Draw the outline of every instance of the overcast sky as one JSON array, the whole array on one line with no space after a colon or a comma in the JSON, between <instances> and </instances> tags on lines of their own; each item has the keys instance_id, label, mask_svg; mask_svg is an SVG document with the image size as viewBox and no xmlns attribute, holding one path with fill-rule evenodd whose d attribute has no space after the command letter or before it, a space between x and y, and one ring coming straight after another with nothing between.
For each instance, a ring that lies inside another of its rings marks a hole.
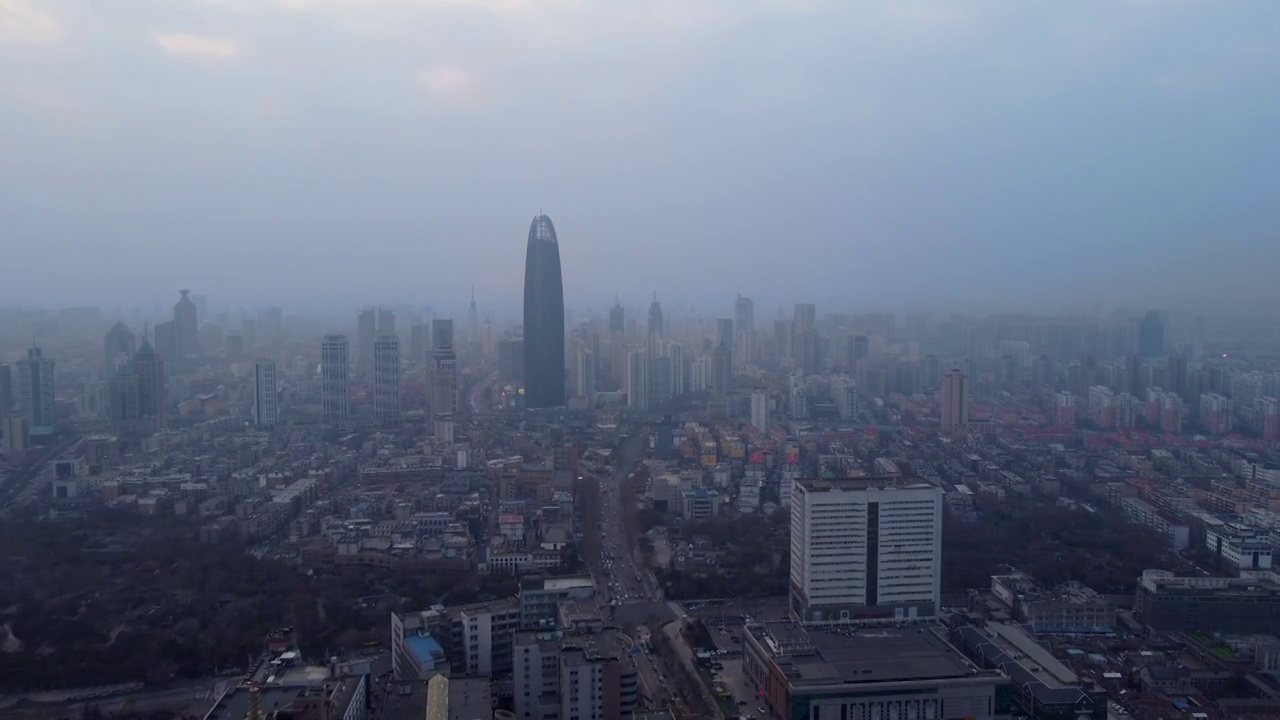
<instances>
[{"instance_id":1,"label":"overcast sky","mask_svg":"<svg viewBox=\"0 0 1280 720\"><path fill-rule=\"evenodd\" d=\"M473 282L483 307L518 309L527 226L540 207L554 219L560 240L568 305L604 308L617 294L638 307L654 289L669 302L727 314L737 289L757 298L758 316L771 317L780 303L815 301L825 308L1045 309L1106 303L1134 305L1277 303L1280 260L1280 3L1195 0L1018 1L827 0L0 0L0 304L168 305L185 286L219 304L325 308L400 301L461 307Z\"/></svg>"}]
</instances>

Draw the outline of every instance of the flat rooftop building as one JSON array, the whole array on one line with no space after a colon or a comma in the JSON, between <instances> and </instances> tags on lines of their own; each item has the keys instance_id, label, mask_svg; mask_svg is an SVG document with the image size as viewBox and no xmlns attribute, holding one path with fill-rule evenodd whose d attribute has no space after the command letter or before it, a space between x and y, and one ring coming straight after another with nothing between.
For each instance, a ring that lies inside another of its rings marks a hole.
<instances>
[{"instance_id":1,"label":"flat rooftop building","mask_svg":"<svg viewBox=\"0 0 1280 720\"><path fill-rule=\"evenodd\" d=\"M784 720L846 720L856 718L892 718L896 720L934 720L942 718L1004 718L1012 712L1012 691L1007 677L998 670L981 670L946 641L938 625L862 628L806 625L790 622L751 623L743 628L743 675L766 701L773 715Z\"/></svg>"},{"instance_id":2,"label":"flat rooftop building","mask_svg":"<svg viewBox=\"0 0 1280 720\"><path fill-rule=\"evenodd\" d=\"M790 556L790 617L803 622L844 622L891 621L936 617L940 602L943 489L922 479L881 476L856 478L796 480L791 491Z\"/></svg>"},{"instance_id":3,"label":"flat rooftop building","mask_svg":"<svg viewBox=\"0 0 1280 720\"><path fill-rule=\"evenodd\" d=\"M1135 618L1155 630L1191 632L1197 631L1230 634L1280 634L1280 575L1270 571L1242 571L1238 578L1178 577L1163 570L1146 570L1143 574L1136 591Z\"/></svg>"}]
</instances>

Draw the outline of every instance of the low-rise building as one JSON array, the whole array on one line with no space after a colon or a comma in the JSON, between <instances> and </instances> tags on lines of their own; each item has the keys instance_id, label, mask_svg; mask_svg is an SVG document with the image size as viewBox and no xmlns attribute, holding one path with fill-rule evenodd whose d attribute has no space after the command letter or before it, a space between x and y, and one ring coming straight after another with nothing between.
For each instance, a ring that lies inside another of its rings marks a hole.
<instances>
[{"instance_id":1,"label":"low-rise building","mask_svg":"<svg viewBox=\"0 0 1280 720\"><path fill-rule=\"evenodd\" d=\"M1013 710L1013 690L1001 670L983 670L968 660L945 640L938 626L856 628L805 626L789 622L752 623L743 628L743 674L768 706L771 716L785 720L834 720L838 718L893 718L897 720L928 720L944 718L1008 718Z\"/></svg>"},{"instance_id":2,"label":"low-rise building","mask_svg":"<svg viewBox=\"0 0 1280 720\"><path fill-rule=\"evenodd\" d=\"M1280 634L1280 576L1270 571L1242 572L1241 577L1178 577L1164 570L1148 570L1143 573L1136 591L1135 616L1137 620L1157 631L1210 632L1237 634Z\"/></svg>"}]
</instances>

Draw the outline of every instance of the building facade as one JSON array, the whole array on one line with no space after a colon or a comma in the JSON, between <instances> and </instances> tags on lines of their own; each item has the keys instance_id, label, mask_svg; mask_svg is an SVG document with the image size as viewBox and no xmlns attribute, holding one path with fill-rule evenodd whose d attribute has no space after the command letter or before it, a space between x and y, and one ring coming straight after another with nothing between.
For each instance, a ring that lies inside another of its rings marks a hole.
<instances>
[{"instance_id":1,"label":"building facade","mask_svg":"<svg viewBox=\"0 0 1280 720\"><path fill-rule=\"evenodd\" d=\"M349 388L350 378L350 352L349 341L345 335L325 335L321 345L322 414L324 423L341 427L348 427L350 423Z\"/></svg>"},{"instance_id":2,"label":"building facade","mask_svg":"<svg viewBox=\"0 0 1280 720\"><path fill-rule=\"evenodd\" d=\"M277 372L276 364L273 360L263 359L255 362L254 369L254 394L253 417L254 423L258 428L265 429L274 428L278 421L278 395Z\"/></svg>"},{"instance_id":3,"label":"building facade","mask_svg":"<svg viewBox=\"0 0 1280 720\"><path fill-rule=\"evenodd\" d=\"M402 417L400 402L400 347L399 338L392 334L379 336L374 345L374 408L376 421L384 428L397 428L401 425Z\"/></svg>"},{"instance_id":4,"label":"building facade","mask_svg":"<svg viewBox=\"0 0 1280 720\"><path fill-rule=\"evenodd\" d=\"M17 361L18 389L16 400L17 408L25 417L30 428L45 428L55 424L56 417L54 361L44 356L42 350L37 347L28 350L26 358Z\"/></svg>"},{"instance_id":5,"label":"building facade","mask_svg":"<svg viewBox=\"0 0 1280 720\"><path fill-rule=\"evenodd\" d=\"M800 479L791 489L790 608L792 618L808 622L838 622L930 618L938 614L941 588L941 552L943 493L939 486L919 479L874 478Z\"/></svg>"},{"instance_id":6,"label":"building facade","mask_svg":"<svg viewBox=\"0 0 1280 720\"><path fill-rule=\"evenodd\" d=\"M525 394L525 406L529 408L561 407L566 401L564 309L560 256L555 229L549 217L540 214L534 218L529 232L526 255L523 311Z\"/></svg>"},{"instance_id":7,"label":"building facade","mask_svg":"<svg viewBox=\"0 0 1280 720\"><path fill-rule=\"evenodd\" d=\"M968 431L969 413L969 382L967 376L956 368L943 376L940 403L940 431L945 435L962 434Z\"/></svg>"}]
</instances>

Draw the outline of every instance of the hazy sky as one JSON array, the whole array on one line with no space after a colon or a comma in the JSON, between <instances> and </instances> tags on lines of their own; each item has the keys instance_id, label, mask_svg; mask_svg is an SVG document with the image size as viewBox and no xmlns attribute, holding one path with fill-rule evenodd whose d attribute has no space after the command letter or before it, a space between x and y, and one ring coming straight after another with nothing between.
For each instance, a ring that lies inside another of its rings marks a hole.
<instances>
[{"instance_id":1,"label":"hazy sky","mask_svg":"<svg viewBox=\"0 0 1280 720\"><path fill-rule=\"evenodd\" d=\"M762 318L783 302L816 301L823 307L1046 308L1097 301L1163 305L1276 301L1280 250L1280 3L1195 0L1015 1L827 0L0 0L0 304L169 304L185 286L219 304L339 307L398 301L461 306L473 282L484 306L518 308L528 222L542 207L558 226L569 305L643 304L654 289L670 302L728 314L735 289L754 296Z\"/></svg>"}]
</instances>

